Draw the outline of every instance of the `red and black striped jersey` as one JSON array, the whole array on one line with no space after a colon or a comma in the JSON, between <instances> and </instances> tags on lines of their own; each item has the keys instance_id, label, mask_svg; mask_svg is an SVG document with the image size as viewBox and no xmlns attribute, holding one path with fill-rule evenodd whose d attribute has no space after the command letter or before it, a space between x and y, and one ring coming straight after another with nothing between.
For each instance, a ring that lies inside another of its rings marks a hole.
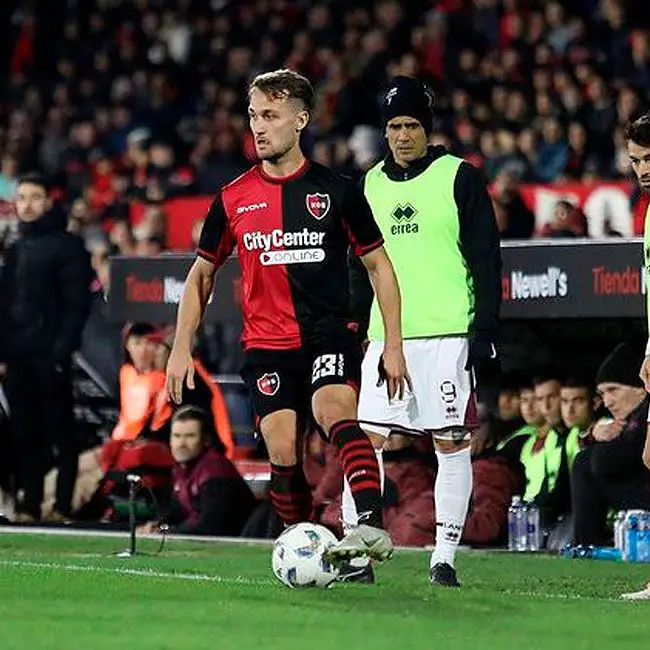
<instances>
[{"instance_id":1,"label":"red and black striped jersey","mask_svg":"<svg viewBox=\"0 0 650 650\"><path fill-rule=\"evenodd\" d=\"M224 187L211 205L201 234L198 255L220 266L236 247L241 267L244 326L242 340L245 349L295 349L349 326L351 319L348 261L348 249L351 245L355 253L362 256L381 246L384 240L360 185L320 164L306 160L302 167L290 176L282 178L269 177L259 164Z\"/></svg>"}]
</instances>

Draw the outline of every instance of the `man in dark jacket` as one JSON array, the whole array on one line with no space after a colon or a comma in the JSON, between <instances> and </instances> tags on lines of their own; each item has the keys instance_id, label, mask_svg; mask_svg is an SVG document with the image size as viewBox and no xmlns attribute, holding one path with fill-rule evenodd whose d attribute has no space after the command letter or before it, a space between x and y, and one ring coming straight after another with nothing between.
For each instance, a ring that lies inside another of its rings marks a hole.
<instances>
[{"instance_id":1,"label":"man in dark jacket","mask_svg":"<svg viewBox=\"0 0 650 650\"><path fill-rule=\"evenodd\" d=\"M17 521L28 522L40 519L44 477L54 448L57 452L58 477L53 519L61 522L70 515L71 503L77 472L78 453L74 430L71 381L71 357L79 346L90 305L92 272L89 257L80 238L66 232L66 214L51 202L43 179L35 175L22 178L18 183L16 205L21 237L7 253L0 277L0 376L6 375L6 385L18 455L24 497L17 507Z\"/></svg>"},{"instance_id":2,"label":"man in dark jacket","mask_svg":"<svg viewBox=\"0 0 650 650\"><path fill-rule=\"evenodd\" d=\"M168 520L171 532L195 535L237 536L257 505L254 495L238 471L219 449L209 445L209 434L207 426L207 413L196 406L188 405L178 409L172 417L170 445L176 463L173 469L173 494L170 502ZM139 528L141 533L157 532L159 525L156 521Z\"/></svg>"},{"instance_id":3,"label":"man in dark jacket","mask_svg":"<svg viewBox=\"0 0 650 650\"><path fill-rule=\"evenodd\" d=\"M621 344L604 361L598 371L596 379L597 388L605 407L612 416L612 420L602 421L593 426L592 435L596 442L576 455L571 477L575 541L579 544L605 544L611 541L612 533L606 524L609 509L623 510L634 509L650 510L650 471L644 466L642 457L646 436L648 405L648 398L637 370L642 354L627 344Z\"/></svg>"}]
</instances>

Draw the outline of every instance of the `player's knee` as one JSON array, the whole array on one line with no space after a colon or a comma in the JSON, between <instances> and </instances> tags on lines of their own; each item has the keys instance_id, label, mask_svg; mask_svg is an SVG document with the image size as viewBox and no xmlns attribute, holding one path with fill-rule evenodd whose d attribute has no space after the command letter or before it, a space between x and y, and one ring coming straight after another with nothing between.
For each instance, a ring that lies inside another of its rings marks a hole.
<instances>
[{"instance_id":1,"label":"player's knee","mask_svg":"<svg viewBox=\"0 0 650 650\"><path fill-rule=\"evenodd\" d=\"M327 402L320 405L314 412L314 416L316 421L323 431L325 431L328 435L331 428L337 423L343 420L350 419L353 417L349 413L341 404L334 402Z\"/></svg>"},{"instance_id":2,"label":"player's knee","mask_svg":"<svg viewBox=\"0 0 650 650\"><path fill-rule=\"evenodd\" d=\"M383 449L384 445L386 441L386 437L374 432L366 431L366 434L370 440L374 448L377 450Z\"/></svg>"},{"instance_id":3,"label":"player's knee","mask_svg":"<svg viewBox=\"0 0 650 650\"><path fill-rule=\"evenodd\" d=\"M333 425L343 420L351 420L356 419L356 397L354 393L345 386L342 391L340 386L326 386L317 392L312 403L312 409L315 420L322 430L328 434Z\"/></svg>"},{"instance_id":4,"label":"player's knee","mask_svg":"<svg viewBox=\"0 0 650 650\"><path fill-rule=\"evenodd\" d=\"M459 427L438 432L436 431L432 432L435 447L436 451L445 454L449 454L457 452L470 447L470 433L465 429Z\"/></svg>"},{"instance_id":5,"label":"player's knee","mask_svg":"<svg viewBox=\"0 0 650 650\"><path fill-rule=\"evenodd\" d=\"M263 419L260 426L260 429L266 445L271 463L279 465L289 466L297 463L296 440L296 425L295 418L284 417L280 414L273 414Z\"/></svg>"},{"instance_id":6,"label":"player's knee","mask_svg":"<svg viewBox=\"0 0 650 650\"><path fill-rule=\"evenodd\" d=\"M298 462L295 443L291 441L282 438L278 436L272 437L265 436L265 440L270 462L276 465L289 466L294 465Z\"/></svg>"}]
</instances>

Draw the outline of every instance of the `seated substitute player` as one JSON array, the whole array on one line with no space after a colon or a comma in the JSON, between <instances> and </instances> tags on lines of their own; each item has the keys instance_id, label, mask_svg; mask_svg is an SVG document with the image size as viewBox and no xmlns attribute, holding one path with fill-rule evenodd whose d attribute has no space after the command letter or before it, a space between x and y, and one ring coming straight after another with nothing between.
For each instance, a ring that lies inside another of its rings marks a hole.
<instances>
[{"instance_id":1,"label":"seated substitute player","mask_svg":"<svg viewBox=\"0 0 650 650\"><path fill-rule=\"evenodd\" d=\"M305 159L298 140L308 123L313 104L313 88L307 79L287 69L256 76L249 88L249 119L260 163L221 190L209 210L202 232L197 258L188 275L180 305L175 339L168 365L167 387L172 401L179 402L185 378L192 388L193 376L190 345L212 291L216 271L236 246L243 279L243 343L245 358L243 373L252 395L259 428L267 445L272 467L270 497L275 509L287 526L311 517L311 495L299 461L298 438L310 409L317 424L337 450L358 512L360 524L331 550L330 559L336 563L362 554L381 561L390 557L393 544L382 525L380 474L373 446L356 419L361 360L350 308L347 251L351 244L367 269L379 303L386 331L383 357L390 393L402 395L408 377L402 349L400 295L393 268L384 250L381 233L359 186L325 167Z\"/></svg>"},{"instance_id":2,"label":"seated substitute player","mask_svg":"<svg viewBox=\"0 0 650 650\"><path fill-rule=\"evenodd\" d=\"M384 342L376 303L371 308L368 336L370 343L363 363L359 418L378 449L392 428L432 432L439 464L434 493L436 517L436 546L430 561L430 582L437 585L459 586L454 565L455 552L462 535L472 489L472 474L469 439L472 429L478 426L474 396L474 370L480 385L498 373L496 342L501 294L501 261L498 232L491 202L480 172L441 146L427 147L427 137L432 127L431 94L418 79L397 76L392 82L381 106L389 152L386 159L365 173L364 191L384 235L386 249L392 261L402 291L402 320L404 350L413 379L413 389L403 400L393 401L377 380ZM344 490L343 515L345 524L354 526L356 515L347 485Z\"/></svg>"}]
</instances>

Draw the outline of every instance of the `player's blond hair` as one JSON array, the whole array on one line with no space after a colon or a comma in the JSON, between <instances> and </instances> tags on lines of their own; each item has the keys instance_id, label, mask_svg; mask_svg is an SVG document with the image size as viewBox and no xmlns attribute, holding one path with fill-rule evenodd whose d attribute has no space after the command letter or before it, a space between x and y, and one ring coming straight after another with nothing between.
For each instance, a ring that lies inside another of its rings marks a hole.
<instances>
[{"instance_id":1,"label":"player's blond hair","mask_svg":"<svg viewBox=\"0 0 650 650\"><path fill-rule=\"evenodd\" d=\"M311 113L314 107L314 90L312 85L308 79L302 75L292 70L286 69L281 69L261 74L255 77L249 86L248 92L250 96L251 90L257 90L274 99L293 99L298 100L303 103L305 110Z\"/></svg>"}]
</instances>

